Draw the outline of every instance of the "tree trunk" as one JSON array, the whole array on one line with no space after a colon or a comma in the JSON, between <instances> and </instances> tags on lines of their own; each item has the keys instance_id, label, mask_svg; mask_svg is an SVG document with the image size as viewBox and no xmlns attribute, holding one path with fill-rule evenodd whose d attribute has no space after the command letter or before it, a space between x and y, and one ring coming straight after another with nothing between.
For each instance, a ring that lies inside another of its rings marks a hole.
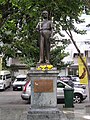
<instances>
[{"instance_id":1,"label":"tree trunk","mask_svg":"<svg viewBox=\"0 0 90 120\"><path fill-rule=\"evenodd\" d=\"M79 49L76 44L73 38L71 31L69 29L69 33L70 33L69 35L67 31L66 32L69 36L71 39L74 45L78 52L80 58L87 71L88 77L89 79L90 75L89 70L87 65L83 59Z\"/></svg>"}]
</instances>

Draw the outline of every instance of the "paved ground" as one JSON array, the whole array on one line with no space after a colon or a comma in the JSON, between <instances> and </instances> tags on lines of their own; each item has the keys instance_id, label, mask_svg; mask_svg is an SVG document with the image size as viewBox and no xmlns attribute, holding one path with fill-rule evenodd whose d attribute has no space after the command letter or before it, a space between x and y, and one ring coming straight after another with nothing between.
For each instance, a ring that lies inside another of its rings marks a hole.
<instances>
[{"instance_id":1,"label":"paved ground","mask_svg":"<svg viewBox=\"0 0 90 120\"><path fill-rule=\"evenodd\" d=\"M21 94L21 92L19 91L12 91L6 90L8 91L0 92L0 120L27 120L27 114L29 110L30 106L30 104L29 104L25 101L22 100L20 96ZM64 108L63 105L65 104L58 104L57 106L61 112L62 113L61 118L61 120L90 120L90 102L84 101L84 102L80 104L76 104L75 103L74 108Z\"/></svg>"},{"instance_id":2,"label":"paved ground","mask_svg":"<svg viewBox=\"0 0 90 120\"><path fill-rule=\"evenodd\" d=\"M64 109L63 104L58 104L58 106L57 106L62 113L61 118L61 120L90 120L90 103L83 103L81 104L76 104L75 103L74 108L65 108ZM23 105L25 106L12 104L10 105L0 105L0 120L27 120L27 113L29 110L30 105L29 104Z\"/></svg>"},{"instance_id":3,"label":"paved ground","mask_svg":"<svg viewBox=\"0 0 90 120\"><path fill-rule=\"evenodd\" d=\"M0 107L0 120L26 120L27 116L27 109L29 107L25 108L27 107L23 108L22 106L19 106L19 109L17 105L11 106L12 105L8 106L4 105L6 106L1 107L3 106Z\"/></svg>"},{"instance_id":4,"label":"paved ground","mask_svg":"<svg viewBox=\"0 0 90 120\"><path fill-rule=\"evenodd\" d=\"M64 117L65 120L90 120L90 103L86 102L88 103L76 104L75 103L74 108L63 108L63 105L61 104L57 106L60 108L63 113ZM62 120L62 119L61 118L61 120Z\"/></svg>"}]
</instances>

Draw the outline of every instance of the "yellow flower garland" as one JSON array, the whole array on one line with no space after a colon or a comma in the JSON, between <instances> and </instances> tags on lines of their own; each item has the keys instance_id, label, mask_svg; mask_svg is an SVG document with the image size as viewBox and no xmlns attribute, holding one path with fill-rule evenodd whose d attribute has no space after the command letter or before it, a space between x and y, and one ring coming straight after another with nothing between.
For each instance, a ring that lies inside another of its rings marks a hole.
<instances>
[{"instance_id":1,"label":"yellow flower garland","mask_svg":"<svg viewBox=\"0 0 90 120\"><path fill-rule=\"evenodd\" d=\"M37 67L37 70L43 70L41 71L50 70L53 68L53 65L39 65L41 66Z\"/></svg>"}]
</instances>

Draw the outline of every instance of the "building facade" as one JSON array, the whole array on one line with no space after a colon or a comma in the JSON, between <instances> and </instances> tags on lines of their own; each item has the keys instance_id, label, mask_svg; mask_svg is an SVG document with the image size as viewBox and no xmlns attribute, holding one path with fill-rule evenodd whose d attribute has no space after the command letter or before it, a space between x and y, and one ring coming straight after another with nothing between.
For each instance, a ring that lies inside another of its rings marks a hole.
<instances>
[{"instance_id":1,"label":"building facade","mask_svg":"<svg viewBox=\"0 0 90 120\"><path fill-rule=\"evenodd\" d=\"M78 75L79 74L78 71L78 56L79 56L78 52L73 44L70 44L66 49L66 50L64 51L69 52L69 56L66 57L62 60L66 63L70 63L72 64L66 67L68 68L63 68L65 69L61 70L61 74L64 75ZM80 41L76 42L76 44L78 47L82 56L82 57L86 57L88 69L90 70L90 41L88 40L86 41Z\"/></svg>"}]
</instances>

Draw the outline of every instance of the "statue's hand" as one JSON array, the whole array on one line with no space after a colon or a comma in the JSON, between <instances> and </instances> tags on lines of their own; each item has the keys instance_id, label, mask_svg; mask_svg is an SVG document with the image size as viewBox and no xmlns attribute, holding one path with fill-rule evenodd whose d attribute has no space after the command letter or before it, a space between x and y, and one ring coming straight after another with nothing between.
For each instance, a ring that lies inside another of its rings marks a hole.
<instances>
[{"instance_id":1,"label":"statue's hand","mask_svg":"<svg viewBox=\"0 0 90 120\"><path fill-rule=\"evenodd\" d=\"M50 39L51 41L53 38L53 34L51 34Z\"/></svg>"}]
</instances>

